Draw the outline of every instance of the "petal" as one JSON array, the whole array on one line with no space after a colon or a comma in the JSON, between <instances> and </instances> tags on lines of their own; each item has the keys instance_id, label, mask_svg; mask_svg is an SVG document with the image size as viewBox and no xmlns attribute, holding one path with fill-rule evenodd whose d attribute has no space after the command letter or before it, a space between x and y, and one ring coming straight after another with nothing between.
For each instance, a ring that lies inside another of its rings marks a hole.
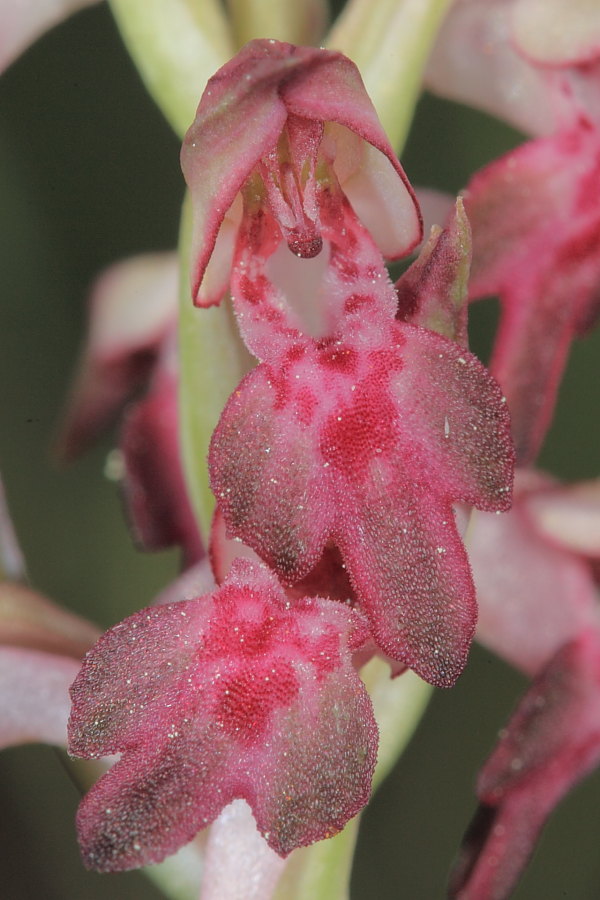
<instances>
[{"instance_id":1,"label":"petal","mask_svg":"<svg viewBox=\"0 0 600 900\"><path fill-rule=\"evenodd\" d=\"M198 305L206 306L220 302L224 278L216 278L208 293L202 281L225 218L244 182L263 158L273 151L288 120L309 123L336 123L329 135L329 145L335 147L335 167L344 189L368 228L372 228L386 255L402 256L420 241L422 228L417 202L376 115L355 65L339 53L264 40L252 41L210 80L199 106L195 120L185 138L181 158L184 175L192 194L194 212L192 293Z\"/></svg>"},{"instance_id":2,"label":"petal","mask_svg":"<svg viewBox=\"0 0 600 900\"><path fill-rule=\"evenodd\" d=\"M460 500L482 509L504 511L510 507L513 475L513 451L509 434L510 420L506 405L497 384L474 355L434 332L404 323L398 323L396 327L404 342L402 350L405 365L392 383L395 400L399 405L407 442L413 443L415 453L413 479L425 476L433 492L452 501ZM407 448L406 457L408 466L409 452Z\"/></svg>"},{"instance_id":3,"label":"petal","mask_svg":"<svg viewBox=\"0 0 600 900\"><path fill-rule=\"evenodd\" d=\"M572 553L549 542L540 531L530 513L531 505L555 492L542 481L541 486L534 482L529 490L521 478L513 509L502 516L477 512L473 514L468 536L468 548L479 605L477 639L511 664L532 675L540 669L561 646L595 621L597 602L595 585L589 567Z\"/></svg>"},{"instance_id":4,"label":"petal","mask_svg":"<svg viewBox=\"0 0 600 900\"><path fill-rule=\"evenodd\" d=\"M331 129L337 144L334 166L344 192L385 256L395 258L405 255L420 242L422 231L420 213L414 193L379 120L355 64L341 54L329 52L319 59L320 65L299 69L295 77L284 85L282 95L289 110L295 114L306 118L335 123L343 128Z\"/></svg>"},{"instance_id":5,"label":"petal","mask_svg":"<svg viewBox=\"0 0 600 900\"><path fill-rule=\"evenodd\" d=\"M509 17L507 11L511 4L501 0L461 0L452 5L442 25L428 65L425 82L428 88L441 96L476 107L509 122L527 133L541 134L550 133L556 124L557 111L546 71L532 65L515 50L511 40Z\"/></svg>"},{"instance_id":6,"label":"petal","mask_svg":"<svg viewBox=\"0 0 600 900\"><path fill-rule=\"evenodd\" d=\"M124 419L120 437L120 446L124 464L123 489L130 526L135 540L143 549L154 550L177 545L182 547L185 567L198 562L204 555L203 544L187 490L180 453L177 378L167 369L160 368L157 373L148 394L130 409Z\"/></svg>"},{"instance_id":7,"label":"petal","mask_svg":"<svg viewBox=\"0 0 600 900\"><path fill-rule=\"evenodd\" d=\"M246 799L267 842L280 855L334 833L367 802L375 759L377 732L368 696L352 665L350 655L368 639L368 631L358 614L324 600L302 600L292 608L274 576L263 567L238 559L227 582L212 596L144 610L109 631L87 656L72 690L73 708L70 724L70 752L95 757L111 747L125 755L91 790L80 807L78 826L85 864L105 872L158 861L189 840L234 798Z\"/></svg>"},{"instance_id":8,"label":"petal","mask_svg":"<svg viewBox=\"0 0 600 900\"><path fill-rule=\"evenodd\" d=\"M57 451L66 461L76 457L95 439L117 414L126 401L140 386L148 375L166 335L174 329L177 318L178 277L176 256L172 253L142 255L112 266L99 277L91 295L89 332L76 379L59 434Z\"/></svg>"},{"instance_id":9,"label":"petal","mask_svg":"<svg viewBox=\"0 0 600 900\"><path fill-rule=\"evenodd\" d=\"M92 624L60 607L36 592L23 585L5 582L0 584L0 645L8 645L54 653L70 657L79 660L98 638L100 632Z\"/></svg>"},{"instance_id":10,"label":"petal","mask_svg":"<svg viewBox=\"0 0 600 900\"><path fill-rule=\"evenodd\" d=\"M428 682L440 687L452 686L464 668L475 629L477 614L474 589L465 550L457 533L451 506L440 502L425 489L403 483L400 489L389 488L384 496L375 498L367 492L355 490L355 497L349 502L349 488L345 486L344 530L337 538L362 608L369 617L377 645L394 660L400 660Z\"/></svg>"},{"instance_id":11,"label":"petal","mask_svg":"<svg viewBox=\"0 0 600 900\"><path fill-rule=\"evenodd\" d=\"M492 897L502 900L509 897L534 848L542 827L554 807L570 788L600 763L600 633L597 626L586 631L559 651L528 690L504 732L497 747L483 768L478 781L478 795L482 805L473 830L469 834L452 881L450 897L468 900Z\"/></svg>"},{"instance_id":12,"label":"petal","mask_svg":"<svg viewBox=\"0 0 600 900\"><path fill-rule=\"evenodd\" d=\"M527 499L527 512L534 522L536 528L549 542L573 553L595 559L600 558L600 479L589 481L536 493Z\"/></svg>"},{"instance_id":13,"label":"petal","mask_svg":"<svg viewBox=\"0 0 600 900\"><path fill-rule=\"evenodd\" d=\"M31 44L45 32L79 9L92 5L99 0L28 0L4 0L0 6L0 73Z\"/></svg>"},{"instance_id":14,"label":"petal","mask_svg":"<svg viewBox=\"0 0 600 900\"><path fill-rule=\"evenodd\" d=\"M490 367L504 389L513 421L513 431L519 460L524 465L534 460L552 417L556 394L571 342L576 332L583 333L597 319L600 293L600 218L595 204L589 202L600 182L600 144L594 131L584 127L527 144L487 167L474 177L465 195L465 205L473 231L473 264L470 291L473 298L499 293L503 312Z\"/></svg>"},{"instance_id":15,"label":"petal","mask_svg":"<svg viewBox=\"0 0 600 900\"><path fill-rule=\"evenodd\" d=\"M287 119L287 111L278 91L281 82L290 76L294 68L307 62L319 52L271 41L257 41L246 45L238 55L218 71L209 81L198 108L194 122L185 136L181 157L182 170L192 195L194 214L194 228L192 240L192 294L197 305L208 306L219 302L222 297L215 294L205 295L202 289L202 280L223 221L241 187L262 156L275 146Z\"/></svg>"},{"instance_id":16,"label":"petal","mask_svg":"<svg viewBox=\"0 0 600 900\"><path fill-rule=\"evenodd\" d=\"M301 427L301 416L308 416L317 403L314 392L303 394L297 400L298 410L289 415L277 397L278 385L283 395L287 388L285 372L276 381L276 369L263 364L248 375L228 402L212 440L209 458L212 488L231 534L240 538L251 547L288 582L294 582L308 573L320 557L332 523L332 512L320 472L314 470L314 437L309 430Z\"/></svg>"},{"instance_id":17,"label":"petal","mask_svg":"<svg viewBox=\"0 0 600 900\"><path fill-rule=\"evenodd\" d=\"M439 228L433 229L430 238L423 248L418 258L396 284L399 304L398 318L432 330L466 347L468 342L467 331L467 313L468 281L471 259L471 231L460 197L449 217L449 223L443 231Z\"/></svg>"},{"instance_id":18,"label":"petal","mask_svg":"<svg viewBox=\"0 0 600 900\"><path fill-rule=\"evenodd\" d=\"M67 721L69 713L69 687L77 674L80 664L77 660L40 651L1 646L0 651L0 748L37 741L65 746L67 737Z\"/></svg>"},{"instance_id":19,"label":"petal","mask_svg":"<svg viewBox=\"0 0 600 900\"><path fill-rule=\"evenodd\" d=\"M460 671L474 626L473 587L451 507L457 499L489 509L506 509L510 503L512 464L508 416L497 387L476 358L435 333L403 323L388 326L388 339L381 347L379 330L370 337L377 349L367 350L342 341L292 347L277 363L261 365L249 375L229 401L213 438L209 459L211 482L230 535L244 541L290 585L309 575L330 541L340 549L360 607L365 608L385 652L439 683L449 684ZM449 654L456 657L452 665L440 657L438 638L440 611L445 606L451 640ZM413 636L409 636L411 616L415 616Z\"/></svg>"},{"instance_id":20,"label":"petal","mask_svg":"<svg viewBox=\"0 0 600 900\"><path fill-rule=\"evenodd\" d=\"M567 9L563 0L513 0L510 16L513 37L520 51L535 62L547 65L561 66L574 63L582 64L600 56L600 8L595 0L578 0Z\"/></svg>"}]
</instances>

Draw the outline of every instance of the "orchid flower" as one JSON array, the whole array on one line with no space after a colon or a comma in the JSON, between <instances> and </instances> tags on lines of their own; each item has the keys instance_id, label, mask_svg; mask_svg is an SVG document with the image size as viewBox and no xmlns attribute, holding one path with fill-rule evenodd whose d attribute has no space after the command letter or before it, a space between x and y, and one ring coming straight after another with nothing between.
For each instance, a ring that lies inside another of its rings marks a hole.
<instances>
[{"instance_id":1,"label":"orchid flower","mask_svg":"<svg viewBox=\"0 0 600 900\"><path fill-rule=\"evenodd\" d=\"M212 595L142 611L106 633L86 659L74 686L69 749L78 756L95 757L123 751L125 756L90 791L79 810L78 827L85 863L99 870L124 869L159 860L189 840L237 796L248 800L265 840L281 854L338 831L367 801L376 750L376 728L367 694L351 664L351 652L359 648L369 631L357 613L316 598L291 606L273 575L249 561L238 561L226 582Z\"/></svg>"},{"instance_id":2,"label":"orchid flower","mask_svg":"<svg viewBox=\"0 0 600 900\"><path fill-rule=\"evenodd\" d=\"M503 312L490 366L505 391L511 412L519 462L526 465L535 459L552 418L556 395L572 340L586 333L598 318L600 217L592 199L599 189L597 162L600 149L600 121L596 87L600 70L600 20L593 4L581 3L582 9L559 12L533 0L490 1L458 0L445 22L430 64L429 84L444 95L480 106L504 117L525 130L543 135L480 170L466 188L465 205L473 230L473 272L470 287L471 300L499 294Z\"/></svg>"},{"instance_id":3,"label":"orchid flower","mask_svg":"<svg viewBox=\"0 0 600 900\"><path fill-rule=\"evenodd\" d=\"M402 199L391 234L405 252L420 236L418 212L402 171L381 139L355 69L337 53L307 51L270 41L254 42L210 81L184 147L184 165L198 210L194 291L202 281L211 251L217 254L224 214L240 188L245 210L231 231L228 279L243 340L261 361L233 394L214 435L209 460L212 485L228 530L251 546L272 572L256 561L237 560L216 592L140 613L109 631L88 656L74 685L69 747L73 754L88 757L123 751L123 758L90 792L79 810L78 831L86 865L103 871L129 868L161 859L188 841L233 799L246 799L268 844L281 855L338 831L367 801L375 753L374 717L351 665L352 652L360 664L378 648L400 668L409 666L435 685L451 686L464 666L476 619L474 591L452 504L458 501L500 511L510 504L512 457L506 404L483 366L465 348L464 298L470 245L468 226L459 206L452 228L434 235L396 291L385 270L381 252L366 226L376 215L362 210L348 171L364 184L324 122L308 118L319 70L338 106L349 80L368 124L353 127L373 134L385 190ZM286 594L276 576L290 587L318 568L317 585L331 565L319 561L324 553L348 572L356 610L330 595L314 600L298 588ZM232 117L240 129L235 150L245 167L228 187L230 193L205 204L211 172L197 175L206 158L222 166L222 136L232 130ZM294 298L287 265L317 268L316 287ZM278 127L257 150L252 146L262 104ZM338 129L347 119L321 103L316 112L332 117ZM352 137L353 156L365 149Z\"/></svg>"},{"instance_id":4,"label":"orchid flower","mask_svg":"<svg viewBox=\"0 0 600 900\"><path fill-rule=\"evenodd\" d=\"M202 543L185 486L179 448L177 399L178 371L175 342L178 277L174 253L142 255L111 266L97 279L90 296L88 335L79 368L59 433L57 452L62 459L70 460L81 454L118 414L122 415L119 446L122 469L119 474L130 525L136 543L147 550L179 545L183 551L185 565L190 565L203 555ZM144 386L147 393L137 397Z\"/></svg>"},{"instance_id":5,"label":"orchid flower","mask_svg":"<svg viewBox=\"0 0 600 900\"><path fill-rule=\"evenodd\" d=\"M566 488L530 468L548 429L570 344L596 322L599 307L600 13L588 0L473 0L351 0L326 34L327 1L253 0L109 0L118 28L152 96L183 142L181 163L187 188L178 254L147 254L109 268L93 286L88 337L56 447L60 458L74 460L116 419L120 425L108 468L119 480L135 544L144 549L182 548L182 573L154 601L97 637L96 629L24 586L23 563L7 517L0 508L0 556L7 582L0 585L0 747L41 738L85 759L116 757L81 802L76 827L85 866L107 873L150 865L150 875L176 900L197 896L202 867L201 900L346 900L359 815L410 737L432 686L452 688L463 669L474 637L532 680L478 779L478 811L451 878L450 896L464 900L508 900L552 809L569 789L600 763L599 495L596 481ZM425 77L429 88L499 115L530 134L532 140L473 176L444 223L423 240L423 212L399 160L435 32L446 14ZM42 2L36 10L0 0L0 69L44 28L86 2ZM467 301L498 293L503 311L489 371L468 349ZM385 265L414 255L394 285ZM511 508L515 453L520 467Z\"/></svg>"},{"instance_id":6,"label":"orchid flower","mask_svg":"<svg viewBox=\"0 0 600 900\"><path fill-rule=\"evenodd\" d=\"M324 195L318 188L329 180L340 184L343 192L388 259L405 255L419 242L421 234L420 216L413 193L381 126L354 65L339 53L295 47L274 41L252 41L209 81L182 149L182 166L194 202L193 264L193 294L197 305L206 306L220 302L228 284L241 221L249 234L267 210L277 223L279 235L269 237L277 242L284 240L297 256L310 259L320 253L323 242L320 225ZM267 244L254 250L270 256L274 248Z\"/></svg>"},{"instance_id":7,"label":"orchid flower","mask_svg":"<svg viewBox=\"0 0 600 900\"><path fill-rule=\"evenodd\" d=\"M534 680L501 735L498 745L478 776L477 791L480 806L464 842L451 881L451 896L461 900L508 899L534 848L545 821L568 790L600 764L600 604L591 561L600 558L600 506L596 483L563 489L544 477L527 471L518 478L514 509L502 518L475 513L469 550L481 611L478 627L478 638L512 664L525 671ZM587 528L580 528L583 514Z\"/></svg>"}]
</instances>

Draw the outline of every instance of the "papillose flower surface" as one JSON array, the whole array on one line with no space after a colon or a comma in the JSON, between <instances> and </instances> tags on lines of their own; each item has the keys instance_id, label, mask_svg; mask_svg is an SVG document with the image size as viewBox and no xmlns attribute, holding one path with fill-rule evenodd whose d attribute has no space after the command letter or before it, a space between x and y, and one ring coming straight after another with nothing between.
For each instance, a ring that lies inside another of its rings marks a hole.
<instances>
[{"instance_id":1,"label":"papillose flower surface","mask_svg":"<svg viewBox=\"0 0 600 900\"><path fill-rule=\"evenodd\" d=\"M367 640L369 630L358 612L316 597L291 604L276 579L264 566L245 560L237 560L227 581L212 595L141 611L107 632L88 655L72 688L73 708L70 724L70 751L80 756L93 757L122 752L122 759L89 791L78 812L78 829L85 862L95 869L113 871L158 861L188 841L234 798L246 799L267 842L280 854L335 833L367 802L376 755L377 729L368 695L351 663L351 654Z\"/></svg>"}]
</instances>

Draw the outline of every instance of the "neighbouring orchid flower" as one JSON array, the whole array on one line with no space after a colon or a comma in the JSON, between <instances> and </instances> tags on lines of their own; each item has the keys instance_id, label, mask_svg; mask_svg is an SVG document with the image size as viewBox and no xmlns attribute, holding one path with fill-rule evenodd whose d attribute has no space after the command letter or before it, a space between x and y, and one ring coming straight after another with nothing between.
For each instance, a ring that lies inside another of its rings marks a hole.
<instances>
[{"instance_id":1,"label":"neighbouring orchid flower","mask_svg":"<svg viewBox=\"0 0 600 900\"><path fill-rule=\"evenodd\" d=\"M111 266L98 279L91 295L88 335L78 372L57 441L57 454L65 460L71 460L83 452L118 415L122 415L118 446L123 470L119 474L130 526L135 541L141 548L152 550L178 545L183 551L184 565L190 565L203 555L203 547L186 488L180 456L177 395L178 381L176 339L178 273L175 253L142 255ZM126 402L136 400L125 409Z\"/></svg>"},{"instance_id":2,"label":"neighbouring orchid flower","mask_svg":"<svg viewBox=\"0 0 600 900\"><path fill-rule=\"evenodd\" d=\"M597 319L600 307L600 216L594 198L599 190L600 110L597 99L600 82L600 18L587 2L580 11L564 7L562 16L551 6L532 0L490 1L458 0L449 14L431 59L429 85L444 95L469 102L506 117L524 130L545 135L498 159L475 175L465 191L465 206L473 231L473 265L470 292L471 300L498 294L503 312L490 366L505 391L511 412L518 459L524 466L535 459L552 418L557 390L573 338L585 334Z\"/></svg>"},{"instance_id":3,"label":"neighbouring orchid flower","mask_svg":"<svg viewBox=\"0 0 600 900\"><path fill-rule=\"evenodd\" d=\"M376 753L377 731L368 694L351 664L351 655L368 638L368 629L359 613L316 597L291 604L274 576L262 565L238 559L225 583L215 592L197 599L145 609L108 631L87 656L72 689L73 707L69 729L71 754L91 758L122 752L122 758L87 794L78 813L78 832L86 865L99 870L120 870L158 861L188 841L236 797L246 799L268 844L283 856L295 848L335 834L367 802Z\"/></svg>"},{"instance_id":4,"label":"neighbouring orchid flower","mask_svg":"<svg viewBox=\"0 0 600 900\"><path fill-rule=\"evenodd\" d=\"M536 678L503 732L497 747L482 769L477 782L477 793L481 805L467 834L451 879L449 896L456 900L508 900L534 849L541 830L554 807L573 786L600 764L600 629L597 624L563 646Z\"/></svg>"},{"instance_id":5,"label":"neighbouring orchid flower","mask_svg":"<svg viewBox=\"0 0 600 900\"><path fill-rule=\"evenodd\" d=\"M144 386L157 362L163 347L176 330L178 283L177 258L174 252L141 255L112 265L99 275L92 289L89 303L88 332L75 380L59 432L57 451L60 458L69 461L80 455L116 418L126 403Z\"/></svg>"},{"instance_id":6,"label":"neighbouring orchid flower","mask_svg":"<svg viewBox=\"0 0 600 900\"><path fill-rule=\"evenodd\" d=\"M512 510L500 517L474 511L470 525L468 549L480 609L477 634L479 640L508 662L533 677L563 645L598 620L598 593L589 559L600 557L600 503L594 486L562 487L546 476L526 470L518 472ZM581 526L568 525L583 510L587 510L584 536Z\"/></svg>"},{"instance_id":7,"label":"neighbouring orchid flower","mask_svg":"<svg viewBox=\"0 0 600 900\"><path fill-rule=\"evenodd\" d=\"M470 294L473 299L498 294L501 302L502 313L490 365L507 396L513 422L513 433L520 462L525 465L535 459L552 418L557 392L573 338L586 334L597 320L600 310L600 210L594 199L600 189L600 131L585 122L553 136L528 143L484 168L470 181L465 194L465 205L473 230L473 261Z\"/></svg>"},{"instance_id":8,"label":"neighbouring orchid flower","mask_svg":"<svg viewBox=\"0 0 600 900\"><path fill-rule=\"evenodd\" d=\"M450 895L457 900L508 899L552 810L569 789L600 764L600 604L593 568L583 555L600 558L600 500L596 483L564 488L533 472L522 472L518 478L513 509L502 518L475 512L471 526L469 548L480 608L478 639L534 679L480 774L476 788L480 807L466 836L451 881ZM588 527L582 532L582 515Z\"/></svg>"},{"instance_id":9,"label":"neighbouring orchid flower","mask_svg":"<svg viewBox=\"0 0 600 900\"><path fill-rule=\"evenodd\" d=\"M178 400L177 396L178 384L175 349L167 345L160 360L146 394L125 411L120 432L119 449L122 457L123 469L121 482L130 528L135 541L142 549L155 550L173 546L182 548L184 568L189 566L204 557L204 547L188 494L180 454Z\"/></svg>"},{"instance_id":10,"label":"neighbouring orchid flower","mask_svg":"<svg viewBox=\"0 0 600 900\"><path fill-rule=\"evenodd\" d=\"M548 135L575 120L573 101L581 103L599 112L597 93L591 89L597 82L600 51L600 17L594 0L578 0L568 6L559 0L455 0L442 25L429 61L425 84L436 94L479 108L509 122L527 134Z\"/></svg>"},{"instance_id":11,"label":"neighbouring orchid flower","mask_svg":"<svg viewBox=\"0 0 600 900\"><path fill-rule=\"evenodd\" d=\"M334 334L316 340L295 329L293 315L251 256L232 274L232 292L245 341L264 361L248 375L231 397L214 435L209 456L211 484L229 532L253 548L289 586L307 576L332 544L339 550L361 609L367 614L377 646L394 661L411 667L427 681L449 687L462 671L475 626L476 606L469 568L457 528L453 503L460 501L487 509L505 510L510 504L512 465L508 414L497 386L473 355L446 337L408 321L395 320L399 299L386 273L379 252L358 220L347 214L343 229L332 229L325 304L336 309ZM443 269L457 256L456 227L435 252L430 244L423 252L432 264L412 271L402 291L405 319L430 320L435 292L445 295L439 314L443 327L464 337L457 298L448 298L455 285Z\"/></svg>"},{"instance_id":12,"label":"neighbouring orchid flower","mask_svg":"<svg viewBox=\"0 0 600 900\"><path fill-rule=\"evenodd\" d=\"M270 256L279 242L285 241L293 253L306 260L320 254L323 244L320 221L327 192L318 188L338 184L386 257L395 258L407 253L420 241L421 227L418 208L412 191L372 107L355 64L337 52L292 46L271 40L251 41L237 56L210 79L182 149L182 168L192 195L195 219L192 246L193 295L198 306L218 304L227 288L241 221L246 235L262 225L262 217L268 212L278 227L270 230L254 250L264 257Z\"/></svg>"}]
</instances>

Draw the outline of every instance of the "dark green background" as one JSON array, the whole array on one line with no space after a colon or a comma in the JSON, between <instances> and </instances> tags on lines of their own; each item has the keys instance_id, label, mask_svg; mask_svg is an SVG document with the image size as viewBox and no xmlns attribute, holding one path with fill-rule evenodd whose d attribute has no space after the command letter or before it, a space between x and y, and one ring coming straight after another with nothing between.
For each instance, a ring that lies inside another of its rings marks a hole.
<instances>
[{"instance_id":1,"label":"dark green background","mask_svg":"<svg viewBox=\"0 0 600 900\"><path fill-rule=\"evenodd\" d=\"M144 556L131 549L115 488L101 474L111 437L68 471L55 468L48 454L54 427L75 361L84 320L86 288L101 266L140 251L169 248L175 245L183 187L178 164L178 143L143 90L105 7L83 13L39 42L0 79L0 215L2 222L0 249L0 465L34 585L68 607L80 610L106 627L146 603L177 569L175 554ZM353 900L436 900L443 897L446 872L474 806L473 779L524 682L483 650L475 647L470 666L454 691L437 693L407 753L365 815L353 884ZM82 900L160 897L141 875L97 876L81 870L74 839L73 818L78 796L53 750L29 746L0 755L0 892L10 900ZM519 900L591 900L600 896L600 776L594 775L564 803L549 825L537 855L515 897ZM516 134L476 113L426 98L421 104L404 163L412 182L458 191L474 169L520 140ZM599 335L576 346L561 394L558 414L543 457L544 466L567 479L597 475L598 413L597 366ZM473 346L485 356L495 315L493 305L481 304L473 312Z\"/></svg>"}]
</instances>

